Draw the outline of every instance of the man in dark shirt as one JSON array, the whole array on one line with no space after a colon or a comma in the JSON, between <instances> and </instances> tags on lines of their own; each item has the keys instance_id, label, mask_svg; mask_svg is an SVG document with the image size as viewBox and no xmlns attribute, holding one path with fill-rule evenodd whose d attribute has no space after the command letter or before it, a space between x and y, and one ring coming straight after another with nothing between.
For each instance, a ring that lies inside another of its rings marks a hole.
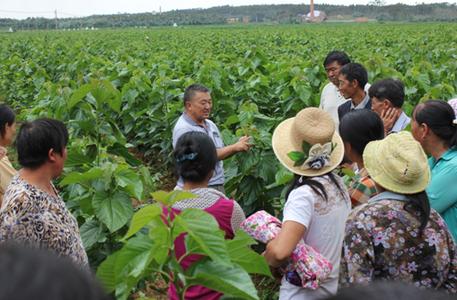
<instances>
[{"instance_id":1,"label":"man in dark shirt","mask_svg":"<svg viewBox=\"0 0 457 300\"><path fill-rule=\"evenodd\" d=\"M371 101L368 94L364 89L365 85L367 84L368 78L367 72L365 68L360 64L356 63L349 63L342 67L340 71L339 78L339 92L347 99L351 99L338 107L338 116L340 121L346 113L352 110L357 109L371 109Z\"/></svg>"}]
</instances>

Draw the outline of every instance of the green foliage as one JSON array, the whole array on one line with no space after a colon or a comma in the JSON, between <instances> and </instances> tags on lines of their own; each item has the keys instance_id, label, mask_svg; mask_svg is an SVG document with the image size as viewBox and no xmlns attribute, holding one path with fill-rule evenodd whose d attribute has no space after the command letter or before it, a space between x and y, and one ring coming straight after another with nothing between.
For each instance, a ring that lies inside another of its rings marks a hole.
<instances>
[{"instance_id":1,"label":"green foliage","mask_svg":"<svg viewBox=\"0 0 457 300\"><path fill-rule=\"evenodd\" d=\"M257 292L248 273L255 273L270 276L271 274L264 258L249 248L254 242L251 238L242 232L237 232L234 240L225 240L223 232L214 218L203 210L193 209L186 209L181 214L175 215L171 209L171 204L177 199L183 200L193 196L186 192L173 191L169 193L157 192L152 195L159 203L148 205L136 212L133 217L122 248L105 259L97 270L97 276L101 279L108 291L113 292L118 299L126 299L137 284L152 272L157 272L162 274L168 284L174 284L181 299L189 286L200 285L222 292L227 295L243 299L258 299ZM180 261L192 254L198 254L203 255L201 260L185 270L180 266ZM186 253L177 259L174 244L176 238L181 238L185 234ZM162 209L167 212L162 215Z\"/></svg>"}]
</instances>

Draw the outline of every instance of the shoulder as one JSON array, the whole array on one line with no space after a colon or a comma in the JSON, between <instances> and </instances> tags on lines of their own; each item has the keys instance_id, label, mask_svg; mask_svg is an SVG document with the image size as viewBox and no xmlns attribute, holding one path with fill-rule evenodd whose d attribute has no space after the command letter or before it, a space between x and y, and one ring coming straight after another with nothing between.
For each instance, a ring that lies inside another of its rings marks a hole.
<instances>
[{"instance_id":1,"label":"shoulder","mask_svg":"<svg viewBox=\"0 0 457 300\"><path fill-rule=\"evenodd\" d=\"M336 91L336 89L334 84L330 82L328 82L324 87L322 90L322 94L331 93L332 91L332 93Z\"/></svg>"},{"instance_id":2,"label":"shoulder","mask_svg":"<svg viewBox=\"0 0 457 300\"><path fill-rule=\"evenodd\" d=\"M219 132L219 130L217 126L212 120L208 119L206 119L207 124L212 127L212 128L218 132Z\"/></svg>"},{"instance_id":3,"label":"shoulder","mask_svg":"<svg viewBox=\"0 0 457 300\"><path fill-rule=\"evenodd\" d=\"M349 100L345 102L338 107L338 112L343 112L349 110L351 104Z\"/></svg>"}]
</instances>

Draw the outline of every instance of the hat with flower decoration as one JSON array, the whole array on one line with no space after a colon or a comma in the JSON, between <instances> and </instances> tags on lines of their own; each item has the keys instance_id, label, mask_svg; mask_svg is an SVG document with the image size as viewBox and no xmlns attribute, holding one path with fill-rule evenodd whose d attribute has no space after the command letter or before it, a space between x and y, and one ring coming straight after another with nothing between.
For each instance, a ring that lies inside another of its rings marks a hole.
<instances>
[{"instance_id":1,"label":"hat with flower decoration","mask_svg":"<svg viewBox=\"0 0 457 300\"><path fill-rule=\"evenodd\" d=\"M287 169L296 174L310 177L323 175L333 170L341 163L344 153L344 149L342 139L335 130L335 124L330 114L318 108L312 108L302 109L295 117L287 119L279 124L274 131L272 139L272 145L274 153L278 159Z\"/></svg>"}]
</instances>

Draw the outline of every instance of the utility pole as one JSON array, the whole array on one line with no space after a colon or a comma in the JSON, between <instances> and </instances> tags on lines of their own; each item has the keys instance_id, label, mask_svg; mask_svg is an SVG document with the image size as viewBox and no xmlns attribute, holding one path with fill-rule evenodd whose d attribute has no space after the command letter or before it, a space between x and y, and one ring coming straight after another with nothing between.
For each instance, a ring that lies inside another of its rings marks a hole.
<instances>
[{"instance_id":1,"label":"utility pole","mask_svg":"<svg viewBox=\"0 0 457 300\"><path fill-rule=\"evenodd\" d=\"M57 10L55 10L55 28L57 31L58 27L58 23Z\"/></svg>"}]
</instances>

